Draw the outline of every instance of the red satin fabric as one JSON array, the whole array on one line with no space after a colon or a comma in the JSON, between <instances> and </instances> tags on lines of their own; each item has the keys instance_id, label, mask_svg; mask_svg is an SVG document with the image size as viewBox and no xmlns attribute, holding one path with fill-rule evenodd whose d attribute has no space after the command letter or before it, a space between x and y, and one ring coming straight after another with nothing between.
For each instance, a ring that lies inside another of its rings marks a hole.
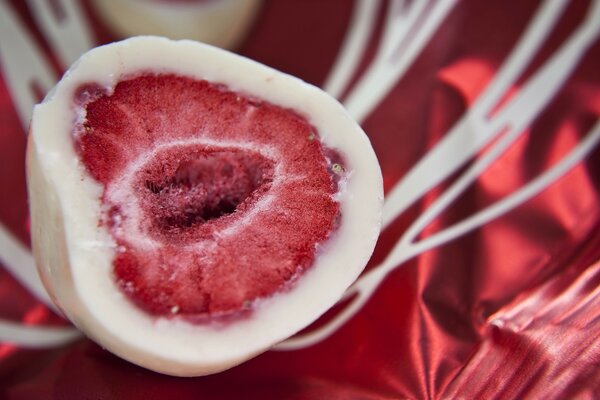
<instances>
[{"instance_id":1,"label":"red satin fabric","mask_svg":"<svg viewBox=\"0 0 600 400\"><path fill-rule=\"evenodd\" d=\"M163 376L129 364L85 339L56 350L30 351L0 344L0 398L13 399L145 399L296 399L595 398L600 389L600 151L596 148L591 155L542 193L511 212L462 237L420 255L389 275L360 313L324 342L300 351L266 353L238 367L213 376L186 379ZM362 125L370 137L382 167L387 191L447 132L490 82L531 18L540 2L467 0L457 5L401 81ZM600 116L600 42L595 42L555 98L523 136L420 236L427 237L508 195L557 162L581 140ZM320 85L332 64L348 24L353 1L273 0L266 2L240 53ZM23 165L25 140L4 80L0 79L0 184L4 189L0 201L0 220L27 243L27 208ZM5 272L0 269L0 317L35 324L64 324L36 301ZM449 178L410 208L382 233L370 266L379 264L413 220L452 182ZM513 94L582 21L589 2L572 0L549 41L513 90ZM89 9L97 39L102 42L113 39ZM24 2L11 2L30 29L37 32Z\"/></svg>"}]
</instances>

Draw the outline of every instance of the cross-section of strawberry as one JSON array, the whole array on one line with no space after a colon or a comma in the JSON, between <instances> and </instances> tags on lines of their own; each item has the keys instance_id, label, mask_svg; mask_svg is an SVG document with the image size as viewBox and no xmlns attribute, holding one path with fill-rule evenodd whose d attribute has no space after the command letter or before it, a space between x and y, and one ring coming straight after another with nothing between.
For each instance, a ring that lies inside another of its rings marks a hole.
<instances>
[{"instance_id":1,"label":"cross-section of strawberry","mask_svg":"<svg viewBox=\"0 0 600 400\"><path fill-rule=\"evenodd\" d=\"M340 217L335 174L343 175L341 171L334 172L315 128L293 111L228 90L225 86L174 75L146 74L118 82L111 95L103 94L95 84L84 84L73 101L86 117L74 129L75 148L88 173L103 186L102 205L105 210L99 222L106 225L119 250L113 262L116 281L129 298L149 313L162 316L179 315L198 322L248 311L254 303L286 288L312 265L318 249L334 231Z\"/></svg>"},{"instance_id":2,"label":"cross-section of strawberry","mask_svg":"<svg viewBox=\"0 0 600 400\"><path fill-rule=\"evenodd\" d=\"M54 300L77 327L112 352L139 365L167 374L187 376L208 374L227 369L267 349L310 324L337 301L366 265L379 233L382 199L382 177L374 154L366 135L333 98L304 82L228 52L194 42L142 36L95 49L84 55L34 111L27 153L28 185L31 206L32 242L40 276Z\"/></svg>"}]
</instances>

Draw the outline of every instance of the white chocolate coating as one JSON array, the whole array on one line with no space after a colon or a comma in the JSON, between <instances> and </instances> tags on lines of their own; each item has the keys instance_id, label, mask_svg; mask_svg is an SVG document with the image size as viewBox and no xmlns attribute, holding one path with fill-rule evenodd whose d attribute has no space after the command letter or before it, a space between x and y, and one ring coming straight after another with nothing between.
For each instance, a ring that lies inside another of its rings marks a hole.
<instances>
[{"instance_id":1,"label":"white chocolate coating","mask_svg":"<svg viewBox=\"0 0 600 400\"><path fill-rule=\"evenodd\" d=\"M158 35L168 37L172 39L187 39L196 40L209 44L228 49L232 49L237 47L250 27L260 8L262 0L221 0L179 1L157 0L93 0L92 4L100 17L115 33L123 38L140 35Z\"/></svg>"},{"instance_id":2,"label":"white chocolate coating","mask_svg":"<svg viewBox=\"0 0 600 400\"><path fill-rule=\"evenodd\" d=\"M349 285L358 277L372 254L379 232L383 197L382 178L378 163L367 137L338 102L322 91L295 78L234 54L192 41L173 41L156 37L139 37L93 49L76 62L45 100L34 109L28 148L28 179L31 208L34 253L43 282L57 304L78 328L112 352L143 367L171 375L194 376L217 372L238 364L262 352L307 326L337 302ZM277 105L295 110L307 118L320 134L323 143L343 155L349 175L340 197L342 216L341 225L311 268L302 275L292 289L262 302L250 317L221 325L214 324L194 325L179 320L151 317L133 305L117 287L112 277L112 260L115 253L115 245L106 228L99 225L101 185L90 177L74 151L72 132L75 121L81 118L73 104L74 91L83 83L94 82L113 89L122 77L149 70L180 75L225 84L232 90L247 93Z\"/></svg>"}]
</instances>

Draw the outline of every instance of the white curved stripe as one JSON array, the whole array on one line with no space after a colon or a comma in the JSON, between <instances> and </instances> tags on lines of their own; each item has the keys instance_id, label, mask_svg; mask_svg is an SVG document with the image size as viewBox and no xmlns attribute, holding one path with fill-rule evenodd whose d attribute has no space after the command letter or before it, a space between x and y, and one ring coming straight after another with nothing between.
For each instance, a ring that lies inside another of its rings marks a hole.
<instances>
[{"instance_id":1,"label":"white curved stripe","mask_svg":"<svg viewBox=\"0 0 600 400\"><path fill-rule=\"evenodd\" d=\"M42 284L36 269L34 260L30 251L24 246L0 223L0 261L11 275L33 294L35 297L60 315L56 307L50 299L45 289Z\"/></svg>"},{"instance_id":2,"label":"white curved stripe","mask_svg":"<svg viewBox=\"0 0 600 400\"><path fill-rule=\"evenodd\" d=\"M372 62L373 63L377 63L377 61L389 57L393 51L397 46L404 38L409 28L409 24L407 24L407 7L409 11L414 8L415 1L397 0L389 0L389 4L385 14L385 20L383 23L383 29L379 43L377 52ZM420 1L428 1L426 0L417 0Z\"/></svg>"},{"instance_id":3,"label":"white curved stripe","mask_svg":"<svg viewBox=\"0 0 600 400\"><path fill-rule=\"evenodd\" d=\"M77 329L66 327L47 327L23 325L0 319L0 342L13 344L19 346L29 348L53 348L62 346L71 342L81 337L81 333Z\"/></svg>"},{"instance_id":4,"label":"white curved stripe","mask_svg":"<svg viewBox=\"0 0 600 400\"><path fill-rule=\"evenodd\" d=\"M408 40L407 38L413 29L418 29L419 27L416 23L418 19L431 0L413 0L408 3L408 8L405 0L392 0L387 13L384 29L378 51L373 62L372 68L376 65L392 62L391 59L404 43ZM367 69L366 75L370 74Z\"/></svg>"},{"instance_id":5,"label":"white curved stripe","mask_svg":"<svg viewBox=\"0 0 600 400\"><path fill-rule=\"evenodd\" d=\"M350 93L344 103L349 112L359 123L363 121L388 93L416 58L458 0L437 1L432 8L424 11L425 19L421 24L415 16L415 24L419 23L414 35L406 38L406 47L399 59L390 58L370 67L369 71L364 75Z\"/></svg>"},{"instance_id":6,"label":"white curved stripe","mask_svg":"<svg viewBox=\"0 0 600 400\"><path fill-rule=\"evenodd\" d=\"M81 10L80 1L70 0L28 0L27 2L33 16L44 35L53 49L53 53L58 55L62 63L62 67L67 67L80 57L80 55L92 47L92 41L87 22ZM51 1L56 2L55 6L60 8L63 14L61 19L57 19L57 15L52 9Z\"/></svg>"},{"instance_id":7,"label":"white curved stripe","mask_svg":"<svg viewBox=\"0 0 600 400\"><path fill-rule=\"evenodd\" d=\"M360 4L353 17L352 29L348 35L341 54L324 86L325 90L336 97L340 97L356 69L365 51L376 21L380 0L370 1L359 0ZM403 43L407 43L411 38L407 36L414 30L419 28L416 23L430 0L414 0L408 3L404 0L391 0L386 15L383 32L376 55L367 70L361 78L361 81L370 81L377 77L383 67L390 63L390 59Z\"/></svg>"},{"instance_id":8,"label":"white curved stripe","mask_svg":"<svg viewBox=\"0 0 600 400\"><path fill-rule=\"evenodd\" d=\"M380 6L381 0L355 0L355 7L351 19L349 29L339 54L322 88L333 96L339 98L348 84L359 63L366 48L377 18L377 12Z\"/></svg>"},{"instance_id":9,"label":"white curved stripe","mask_svg":"<svg viewBox=\"0 0 600 400\"><path fill-rule=\"evenodd\" d=\"M383 269L379 268L368 271L362 276L360 280L350 287L345 294L342 300L351 298L350 302L333 318L325 324L317 329L298 335L292 337L276 345L272 350L281 351L287 351L296 350L311 346L329 337L340 328L361 309L370 297L372 292L375 291L385 276ZM408 256L407 260L412 257Z\"/></svg>"},{"instance_id":10,"label":"white curved stripe","mask_svg":"<svg viewBox=\"0 0 600 400\"><path fill-rule=\"evenodd\" d=\"M600 142L600 122L597 122L591 132L587 134L583 141L577 146L559 163L530 182L524 187L507 197L489 206L477 213L454 225L449 227L438 233L414 244L418 254L426 251L450 241L467 233L514 209L537 195L548 187L583 160Z\"/></svg>"},{"instance_id":11,"label":"white curved stripe","mask_svg":"<svg viewBox=\"0 0 600 400\"><path fill-rule=\"evenodd\" d=\"M482 134L486 117L505 92L510 88L532 59L551 31L567 4L567 0L547 0L542 4L519 42L488 87L467 112L453 127L435 147L430 151L387 193L383 211L383 225L384 229L419 198L455 171L485 146L499 131L493 131Z\"/></svg>"},{"instance_id":12,"label":"white curved stripe","mask_svg":"<svg viewBox=\"0 0 600 400\"><path fill-rule=\"evenodd\" d=\"M292 337L278 344L271 349L281 351L287 351L296 350L310 346L327 338L341 327L348 320L360 310L369 297L366 293L359 291L356 298L351 301L336 317L321 328L308 333Z\"/></svg>"},{"instance_id":13,"label":"white curved stripe","mask_svg":"<svg viewBox=\"0 0 600 400\"><path fill-rule=\"evenodd\" d=\"M54 85L56 78L54 73L46 61L31 35L23 26L16 14L6 0L0 0L0 65L3 77L10 92L13 103L18 113L23 129L27 132L33 107L39 100L31 87L33 83L38 84L41 90L47 91Z\"/></svg>"}]
</instances>

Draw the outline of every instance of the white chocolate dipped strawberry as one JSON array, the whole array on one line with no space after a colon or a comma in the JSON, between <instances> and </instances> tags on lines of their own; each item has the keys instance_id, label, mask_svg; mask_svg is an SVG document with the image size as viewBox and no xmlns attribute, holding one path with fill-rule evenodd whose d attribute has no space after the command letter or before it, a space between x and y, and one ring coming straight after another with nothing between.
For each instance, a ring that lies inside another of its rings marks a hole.
<instances>
[{"instance_id":1,"label":"white chocolate dipped strawberry","mask_svg":"<svg viewBox=\"0 0 600 400\"><path fill-rule=\"evenodd\" d=\"M139 37L97 48L84 55L34 111L28 147L28 181L32 219L32 242L40 275L53 299L75 325L108 350L143 367L171 375L196 376L225 370L262 352L310 324L337 301L366 265L379 234L382 198L382 181L378 163L366 135L335 100L320 90L297 79L231 53L191 41L173 41L155 37Z\"/></svg>"}]
</instances>

